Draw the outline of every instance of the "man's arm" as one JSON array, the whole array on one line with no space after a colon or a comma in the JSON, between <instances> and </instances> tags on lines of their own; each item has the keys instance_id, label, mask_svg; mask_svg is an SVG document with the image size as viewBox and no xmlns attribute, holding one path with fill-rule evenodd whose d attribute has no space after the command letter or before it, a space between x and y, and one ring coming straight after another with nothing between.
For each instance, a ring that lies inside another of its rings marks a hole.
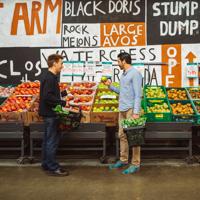
<instances>
[{"instance_id":1,"label":"man's arm","mask_svg":"<svg viewBox=\"0 0 200 200\"><path fill-rule=\"evenodd\" d=\"M142 90L142 75L140 73L136 73L133 78L132 81L134 93L135 95L134 102L133 115L136 115L132 117L136 118L135 117L137 118L137 114L139 118L139 113L141 108L141 104Z\"/></svg>"},{"instance_id":2,"label":"man's arm","mask_svg":"<svg viewBox=\"0 0 200 200\"><path fill-rule=\"evenodd\" d=\"M116 87L112 85L109 85L109 89L117 93L118 95L120 92L119 88Z\"/></svg>"},{"instance_id":3,"label":"man's arm","mask_svg":"<svg viewBox=\"0 0 200 200\"><path fill-rule=\"evenodd\" d=\"M109 79L105 82L105 86L106 84L109 88L111 90L117 93L118 95L120 93L120 89L111 85L111 83L112 83L110 79Z\"/></svg>"}]
</instances>

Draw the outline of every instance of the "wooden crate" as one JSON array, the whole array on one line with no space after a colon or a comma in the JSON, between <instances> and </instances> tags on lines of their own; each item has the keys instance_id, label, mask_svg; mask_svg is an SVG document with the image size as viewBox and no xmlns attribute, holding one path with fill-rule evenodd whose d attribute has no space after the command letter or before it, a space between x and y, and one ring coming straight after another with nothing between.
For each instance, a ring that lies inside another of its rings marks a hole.
<instances>
[{"instance_id":1,"label":"wooden crate","mask_svg":"<svg viewBox=\"0 0 200 200\"><path fill-rule=\"evenodd\" d=\"M81 123L90 123L91 121L91 112L88 112L82 111L83 116L81 120Z\"/></svg>"},{"instance_id":2,"label":"wooden crate","mask_svg":"<svg viewBox=\"0 0 200 200\"><path fill-rule=\"evenodd\" d=\"M32 123L38 122L42 122L43 120L44 119L40 116L39 116L38 112L27 112L27 123L28 125Z\"/></svg>"},{"instance_id":3,"label":"wooden crate","mask_svg":"<svg viewBox=\"0 0 200 200\"><path fill-rule=\"evenodd\" d=\"M118 119L119 113L117 112L91 112L91 122L99 122L107 124L105 125L108 126L117 126L118 124Z\"/></svg>"},{"instance_id":4,"label":"wooden crate","mask_svg":"<svg viewBox=\"0 0 200 200\"><path fill-rule=\"evenodd\" d=\"M0 112L0 121L16 121L23 122L25 125L27 118L27 112Z\"/></svg>"}]
</instances>

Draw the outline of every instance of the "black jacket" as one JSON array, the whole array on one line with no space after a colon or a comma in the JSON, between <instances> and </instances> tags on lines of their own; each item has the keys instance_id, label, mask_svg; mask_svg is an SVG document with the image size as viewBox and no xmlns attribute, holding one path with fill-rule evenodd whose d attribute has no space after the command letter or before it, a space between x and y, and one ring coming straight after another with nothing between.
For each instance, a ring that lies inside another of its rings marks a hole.
<instances>
[{"instance_id":1,"label":"black jacket","mask_svg":"<svg viewBox=\"0 0 200 200\"><path fill-rule=\"evenodd\" d=\"M39 111L39 115L45 117L52 117L56 116L55 112L52 110L57 106L55 105L60 105L64 106L66 105L66 101L61 100L61 96L66 96L67 94L66 90L60 93L60 91L57 76L52 73L53 72L47 71L47 73L43 77L40 82L40 92Z\"/></svg>"}]
</instances>

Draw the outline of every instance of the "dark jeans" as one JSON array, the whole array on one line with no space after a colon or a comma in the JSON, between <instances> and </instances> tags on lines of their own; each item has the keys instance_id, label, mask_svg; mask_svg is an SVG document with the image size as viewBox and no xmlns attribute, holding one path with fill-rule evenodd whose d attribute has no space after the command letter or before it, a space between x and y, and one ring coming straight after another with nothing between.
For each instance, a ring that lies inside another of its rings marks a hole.
<instances>
[{"instance_id":1,"label":"dark jeans","mask_svg":"<svg viewBox=\"0 0 200 200\"><path fill-rule=\"evenodd\" d=\"M53 171L59 168L60 167L58 163L56 161L56 153L59 143L61 135L58 130L58 123L59 121L57 117L44 117L45 130L43 138L42 155L42 166L47 169Z\"/></svg>"}]
</instances>

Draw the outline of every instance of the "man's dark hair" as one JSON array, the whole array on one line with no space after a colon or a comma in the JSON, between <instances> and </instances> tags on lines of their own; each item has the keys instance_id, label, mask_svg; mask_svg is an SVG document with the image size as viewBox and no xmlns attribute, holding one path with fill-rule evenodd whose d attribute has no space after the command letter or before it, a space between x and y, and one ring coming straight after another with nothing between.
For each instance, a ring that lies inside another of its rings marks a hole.
<instances>
[{"instance_id":1,"label":"man's dark hair","mask_svg":"<svg viewBox=\"0 0 200 200\"><path fill-rule=\"evenodd\" d=\"M123 52L119 54L118 55L117 57L122 61L124 61L124 59L127 64L131 64L131 58L130 54L126 53L127 52Z\"/></svg>"},{"instance_id":2,"label":"man's dark hair","mask_svg":"<svg viewBox=\"0 0 200 200\"><path fill-rule=\"evenodd\" d=\"M53 54L49 56L47 62L49 68L51 68L53 66L54 62L58 63L60 59L64 59L62 58L64 57L58 54Z\"/></svg>"}]
</instances>

